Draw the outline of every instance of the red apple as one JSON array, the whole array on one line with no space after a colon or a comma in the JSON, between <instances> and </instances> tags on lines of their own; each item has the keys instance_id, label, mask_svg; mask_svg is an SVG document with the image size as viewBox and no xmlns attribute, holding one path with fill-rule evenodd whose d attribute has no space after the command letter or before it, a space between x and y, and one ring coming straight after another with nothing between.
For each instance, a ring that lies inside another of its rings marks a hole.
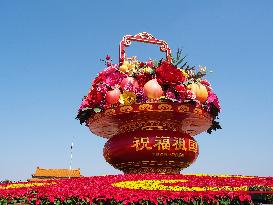
<instances>
[{"instance_id":1,"label":"red apple","mask_svg":"<svg viewBox=\"0 0 273 205\"><path fill-rule=\"evenodd\" d=\"M129 83L130 83L134 86L132 87L139 87L138 83L136 79L132 77L126 77L128 78L124 78L121 83L120 86L123 90L126 84L127 85Z\"/></svg>"},{"instance_id":2,"label":"red apple","mask_svg":"<svg viewBox=\"0 0 273 205\"><path fill-rule=\"evenodd\" d=\"M106 94L106 100L109 104L113 104L117 103L120 97L121 92L120 91L119 89L113 89L115 90L108 91Z\"/></svg>"},{"instance_id":3,"label":"red apple","mask_svg":"<svg viewBox=\"0 0 273 205\"><path fill-rule=\"evenodd\" d=\"M153 80L149 80L144 86L144 92L147 97L151 99L153 99L161 97L163 95L163 91L160 85L159 84L156 79L151 79Z\"/></svg>"}]
</instances>

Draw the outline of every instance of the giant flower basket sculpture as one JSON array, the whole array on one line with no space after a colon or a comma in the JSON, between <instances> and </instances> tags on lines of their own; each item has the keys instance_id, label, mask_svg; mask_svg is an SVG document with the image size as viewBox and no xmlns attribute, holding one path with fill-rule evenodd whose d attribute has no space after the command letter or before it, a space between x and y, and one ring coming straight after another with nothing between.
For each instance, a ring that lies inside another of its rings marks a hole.
<instances>
[{"instance_id":1,"label":"giant flower basket sculpture","mask_svg":"<svg viewBox=\"0 0 273 205\"><path fill-rule=\"evenodd\" d=\"M220 108L217 96L212 91L210 83L204 79L206 68L201 66L198 71L193 67L188 66L181 55L180 49L174 58L169 47L165 41L157 39L150 34L143 32L134 36L128 35L124 36L119 47L120 53L119 64L112 64L109 56L107 56L105 62L108 67L97 75L87 96L82 101L77 118L88 126L91 132L108 140L104 147L104 156L107 162L116 168L126 173L179 173L182 169L187 167L195 161L199 153L198 144L193 137L206 130L210 132L222 127L215 120L220 112ZM166 58L159 61L149 60L145 62L139 62L135 57L127 58L125 54L125 47L129 46L132 41L155 44L159 45L161 51L166 52Z\"/></svg>"}]
</instances>

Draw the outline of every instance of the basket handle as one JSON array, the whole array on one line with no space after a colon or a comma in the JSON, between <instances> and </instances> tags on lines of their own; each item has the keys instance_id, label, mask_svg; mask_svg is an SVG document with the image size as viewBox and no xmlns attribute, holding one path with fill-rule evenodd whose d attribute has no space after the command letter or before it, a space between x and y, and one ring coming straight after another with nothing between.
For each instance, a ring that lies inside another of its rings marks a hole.
<instances>
[{"instance_id":1,"label":"basket handle","mask_svg":"<svg viewBox=\"0 0 273 205\"><path fill-rule=\"evenodd\" d=\"M123 64L123 63L125 59L125 47L126 47L130 46L132 41L142 42L145 43L156 44L160 45L160 51L165 52L166 52L166 60L171 63L172 62L171 55L171 50L168 46L168 45L165 41L156 39L155 37L150 34L146 32L141 32L143 33L139 33L133 36L134 35L125 35L120 43L119 48L119 61L120 65Z\"/></svg>"}]
</instances>

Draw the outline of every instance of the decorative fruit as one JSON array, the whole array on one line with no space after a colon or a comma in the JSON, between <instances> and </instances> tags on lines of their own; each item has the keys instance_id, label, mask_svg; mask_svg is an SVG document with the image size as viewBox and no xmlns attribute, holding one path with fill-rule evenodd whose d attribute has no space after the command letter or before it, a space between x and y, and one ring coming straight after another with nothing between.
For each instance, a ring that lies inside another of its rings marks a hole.
<instances>
[{"instance_id":1,"label":"decorative fruit","mask_svg":"<svg viewBox=\"0 0 273 205\"><path fill-rule=\"evenodd\" d=\"M121 93L119 89L113 89L115 90L108 91L106 94L106 101L110 104L114 104L118 102L120 97Z\"/></svg>"},{"instance_id":2,"label":"decorative fruit","mask_svg":"<svg viewBox=\"0 0 273 205\"><path fill-rule=\"evenodd\" d=\"M206 101L208 97L208 92L205 86L201 84L198 84L194 83L187 86L187 88L193 92L196 96L196 99L200 101L202 103L206 102Z\"/></svg>"},{"instance_id":3,"label":"decorative fruit","mask_svg":"<svg viewBox=\"0 0 273 205\"><path fill-rule=\"evenodd\" d=\"M128 77L124 79L123 79L120 85L120 87L124 90L125 85L128 85L126 84L131 83L133 87L139 87L138 83L136 79L132 77Z\"/></svg>"},{"instance_id":4,"label":"decorative fruit","mask_svg":"<svg viewBox=\"0 0 273 205\"><path fill-rule=\"evenodd\" d=\"M151 99L159 98L163 95L163 91L161 86L159 84L156 79L151 79L153 80L149 80L144 86L144 92L147 97Z\"/></svg>"}]
</instances>

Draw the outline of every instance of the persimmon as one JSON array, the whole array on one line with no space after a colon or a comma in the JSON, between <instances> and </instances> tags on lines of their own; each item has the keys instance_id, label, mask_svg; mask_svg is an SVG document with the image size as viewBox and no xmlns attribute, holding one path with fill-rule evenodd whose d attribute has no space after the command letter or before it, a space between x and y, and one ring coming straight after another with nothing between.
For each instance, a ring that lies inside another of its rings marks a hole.
<instances>
[{"instance_id":1,"label":"persimmon","mask_svg":"<svg viewBox=\"0 0 273 205\"><path fill-rule=\"evenodd\" d=\"M193 83L187 86L187 88L193 92L196 96L196 99L200 101L201 103L205 103L208 97L208 92L206 86L203 85L199 83L200 84L196 83Z\"/></svg>"}]
</instances>

